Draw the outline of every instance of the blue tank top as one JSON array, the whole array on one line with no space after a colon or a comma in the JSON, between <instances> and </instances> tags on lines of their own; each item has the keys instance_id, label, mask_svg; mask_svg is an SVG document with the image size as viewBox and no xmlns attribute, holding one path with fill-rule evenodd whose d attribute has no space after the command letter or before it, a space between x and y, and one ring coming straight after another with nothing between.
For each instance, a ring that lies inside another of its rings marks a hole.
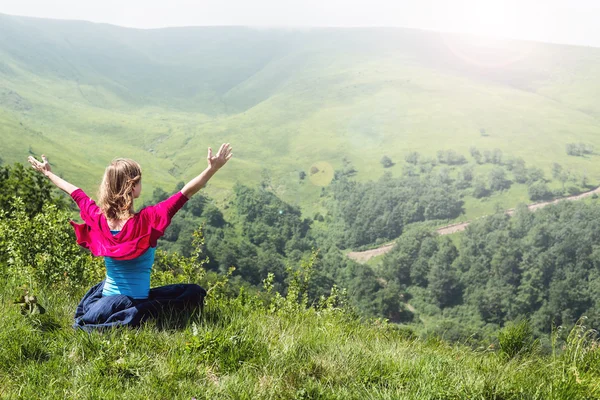
<instances>
[{"instance_id":1,"label":"blue tank top","mask_svg":"<svg viewBox=\"0 0 600 400\"><path fill-rule=\"evenodd\" d=\"M135 299L144 299L148 298L150 287L150 276L155 254L155 248L150 247L147 251L135 259L127 260L119 260L109 257L104 257L106 269L106 278L102 294L103 296L107 296L121 294L126 295ZM110 231L114 235L120 231Z\"/></svg>"}]
</instances>

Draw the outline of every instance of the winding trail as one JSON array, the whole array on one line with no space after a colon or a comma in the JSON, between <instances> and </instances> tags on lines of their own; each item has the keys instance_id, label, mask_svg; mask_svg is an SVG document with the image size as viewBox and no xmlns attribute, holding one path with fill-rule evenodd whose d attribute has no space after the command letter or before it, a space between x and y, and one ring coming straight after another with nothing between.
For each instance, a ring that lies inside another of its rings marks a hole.
<instances>
[{"instance_id":1,"label":"winding trail","mask_svg":"<svg viewBox=\"0 0 600 400\"><path fill-rule=\"evenodd\" d=\"M387 253L393 248L395 243L391 242L374 249L358 252L349 252L346 256L358 262L363 263L374 257ZM529 210L535 211L536 210L552 204L556 204L562 201L576 201L596 194L600 194L600 187L596 188L596 189L576 195L538 203L534 203L527 206ZM441 235L447 235L463 231L470 225L471 221L465 221L467 222L458 223L445 226L439 228L435 231ZM512 216L515 212L515 208L504 211L505 213Z\"/></svg>"}]
</instances>

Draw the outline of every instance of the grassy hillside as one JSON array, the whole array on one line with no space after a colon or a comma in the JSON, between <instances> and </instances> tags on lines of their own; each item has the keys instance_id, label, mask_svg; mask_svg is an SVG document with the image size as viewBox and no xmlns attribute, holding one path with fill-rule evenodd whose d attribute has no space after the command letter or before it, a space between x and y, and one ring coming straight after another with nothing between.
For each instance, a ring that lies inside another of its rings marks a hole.
<instances>
[{"instance_id":1,"label":"grassy hillside","mask_svg":"<svg viewBox=\"0 0 600 400\"><path fill-rule=\"evenodd\" d=\"M65 291L38 292L38 301L48 309L47 314L22 316L10 300L15 291L4 285L0 295L0 395L4 398L71 398L94 399L132 398L317 399L397 398L402 399L600 399L597 382L600 374L597 343L584 328L577 327L565 342L557 334L556 353L545 355L517 329L505 329L499 340L490 339L489 346L451 345L437 339L421 339L412 335L409 329L396 327L383 321L358 321L347 311L334 307L307 310L294 301L285 300L277 306L266 306L256 297L245 295L229 299L218 296L210 299L204 317L193 319L184 329L150 324L141 330L120 329L89 334L71 329L71 313L77 301L77 296Z\"/></svg>"},{"instance_id":2,"label":"grassy hillside","mask_svg":"<svg viewBox=\"0 0 600 400\"><path fill-rule=\"evenodd\" d=\"M57 171L88 190L94 190L106 163L115 156L129 156L143 163L147 197L154 186L169 188L203 170L207 145L215 147L225 140L234 144L235 159L210 185L210 194L224 200L234 182L258 182L268 169L274 190L285 200L302 206L309 214L322 208L319 203L320 185L298 179L299 170L307 172L315 162L340 169L344 156L356 166L358 180L377 179L384 171L379 162L384 153L397 163L389 170L400 175L404 156L412 150L433 157L439 149L453 149L467 156L471 145L483 149L497 148L549 173L554 162L588 177L589 184L600 184L600 167L596 156L568 157L565 150L566 143L587 143L600 150L600 107L595 98L600 82L594 72L600 65L600 49L521 42L476 42L474 38L403 29L351 29L261 30L245 28L185 28L138 30L84 22L46 20L0 15L0 156L4 162L23 161L30 151L48 154ZM497 203L508 209L524 199L525 188L518 185L486 202L466 198L468 218L491 212Z\"/></svg>"}]
</instances>

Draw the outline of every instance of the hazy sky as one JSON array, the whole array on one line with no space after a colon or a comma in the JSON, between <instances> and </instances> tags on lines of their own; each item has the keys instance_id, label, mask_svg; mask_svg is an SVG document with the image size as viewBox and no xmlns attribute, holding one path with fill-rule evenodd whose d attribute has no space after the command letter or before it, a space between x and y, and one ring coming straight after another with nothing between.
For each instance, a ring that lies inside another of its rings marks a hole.
<instances>
[{"instance_id":1,"label":"hazy sky","mask_svg":"<svg viewBox=\"0 0 600 400\"><path fill-rule=\"evenodd\" d=\"M380 0L102 0L0 0L0 13L62 19L78 19L139 28L154 28L172 26L229 25L270 26L285 27L296 26L394 26L420 28L441 31L462 32L554 42L596 46L600 48L600 0Z\"/></svg>"}]
</instances>

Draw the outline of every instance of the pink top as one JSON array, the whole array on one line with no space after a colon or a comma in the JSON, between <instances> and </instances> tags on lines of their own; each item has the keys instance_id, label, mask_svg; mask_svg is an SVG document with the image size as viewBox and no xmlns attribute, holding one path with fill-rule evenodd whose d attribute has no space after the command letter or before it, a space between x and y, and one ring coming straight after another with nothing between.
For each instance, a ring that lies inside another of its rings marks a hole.
<instances>
[{"instance_id":1,"label":"pink top","mask_svg":"<svg viewBox=\"0 0 600 400\"><path fill-rule=\"evenodd\" d=\"M99 208L93 200L87 196L83 190L77 189L70 195L77 204L80 210L80 215L85 223L81 224L69 221L74 228L78 244L90 250L94 256L105 256L120 260L131 260L141 255L150 247L156 247L157 241L164 233L177 211L187 202L188 198L180 192L173 195L169 198L155 205L145 207L128 220L118 234L112 235L106 219Z\"/></svg>"}]
</instances>

